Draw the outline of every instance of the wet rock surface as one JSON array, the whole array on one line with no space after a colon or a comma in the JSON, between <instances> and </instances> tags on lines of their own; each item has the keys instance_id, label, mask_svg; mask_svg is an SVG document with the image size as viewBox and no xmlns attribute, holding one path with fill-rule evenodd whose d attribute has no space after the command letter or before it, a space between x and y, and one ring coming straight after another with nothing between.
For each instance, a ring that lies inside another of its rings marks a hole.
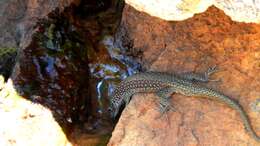
<instances>
[{"instance_id":1,"label":"wet rock surface","mask_svg":"<svg viewBox=\"0 0 260 146\"><path fill-rule=\"evenodd\" d=\"M75 122L86 115L86 108L87 98L89 94L88 87L88 63L86 50L83 45L80 34L78 34L73 30L73 26L70 26L65 17L59 15L60 11L56 11L52 13L51 12L49 20L45 19L39 21L35 28L36 30L33 36L31 44L21 51L18 62L16 65L16 69L12 77L17 89L23 96L35 102L43 104L52 110L56 119L65 127Z\"/></svg>"},{"instance_id":2,"label":"wet rock surface","mask_svg":"<svg viewBox=\"0 0 260 146\"><path fill-rule=\"evenodd\" d=\"M0 74L4 76L5 80L7 80L10 76L12 72L13 67L14 67L17 54L17 49L15 48L1 48L0 55Z\"/></svg>"},{"instance_id":3,"label":"wet rock surface","mask_svg":"<svg viewBox=\"0 0 260 146\"><path fill-rule=\"evenodd\" d=\"M98 98L96 94L97 83L101 80L110 75L111 77L121 74L120 63L117 63L117 70L116 75L110 70L106 70L106 65L112 68L116 66L106 47L102 42L105 36L112 34L116 28L120 15L121 17L120 9L117 9L117 3L112 1L105 3L94 1L81 1L79 6L71 5L64 10L59 8L49 13L47 18L39 19L33 28L33 34L28 45L22 44L22 50L20 50L16 65L12 77L18 91L25 97L35 102L40 103L48 107L53 111L54 115L57 119L64 127L71 126L76 123L85 121L89 118L94 119L100 118L104 115L97 112L104 112L108 102L107 95L104 99L105 94ZM93 120L94 127L97 128L100 122ZM97 75L99 73L102 75Z\"/></svg>"},{"instance_id":4,"label":"wet rock surface","mask_svg":"<svg viewBox=\"0 0 260 146\"><path fill-rule=\"evenodd\" d=\"M44 1L22 0L2 0L0 3L0 21L1 19L0 26L0 58L1 56L0 63L0 73L4 75L7 80L11 74L12 70L15 63L15 59L18 51L26 46L30 43L32 35L34 30L33 28L38 20L44 18L52 11L57 8L61 10L68 6L72 4L77 5L79 1L77 0L68 0L48 1Z\"/></svg>"},{"instance_id":5,"label":"wet rock surface","mask_svg":"<svg viewBox=\"0 0 260 146\"><path fill-rule=\"evenodd\" d=\"M260 38L260 25L234 22L221 10L215 7L211 7L205 12L198 14L191 18L184 21L176 22L168 22L137 11L132 7L127 4L124 10L119 33L124 35L120 37L131 50L134 53L140 52L136 55L147 70L166 72L203 72L209 67L217 65L220 70L211 77L214 79L221 79L217 82L210 82L205 85L219 91L232 98L238 100L248 114L254 129L259 136L260 114L257 108L259 104L260 92L260 76L258 75L260 70ZM174 112L170 112L160 117L158 110L158 100L154 94L139 94L132 97L132 100L123 112L116 126L108 145L114 146L125 145L214 145L218 146L227 145L259 145L245 130L241 120L237 112L222 103L201 98L187 97L177 94L172 95L171 103L178 109Z\"/></svg>"},{"instance_id":6,"label":"wet rock surface","mask_svg":"<svg viewBox=\"0 0 260 146\"><path fill-rule=\"evenodd\" d=\"M108 115L107 108L109 103L108 94L113 85L133 71L128 71L124 64L118 60L123 56L118 52L120 49L114 49L113 38L109 42L110 46L109 50L103 42L106 36L112 35L117 27L121 15L122 5L114 1L103 2L95 1L81 1L79 6L71 5L63 10L58 8L53 11L44 19L39 19L33 28L32 38L26 43L22 43L15 68L11 78L14 82L17 91L25 98L49 108L52 112L55 118L72 142L76 145L94 145L96 144L105 145L110 137L113 125L112 121ZM112 57L114 56L121 56L117 59Z\"/></svg>"},{"instance_id":7,"label":"wet rock surface","mask_svg":"<svg viewBox=\"0 0 260 146\"><path fill-rule=\"evenodd\" d=\"M16 48L24 45L20 45L20 43L24 43L26 44L30 42L30 39L33 32L33 27L38 20L39 19L46 17L48 13L49 13L58 7L62 10L63 9L68 6L72 3L76 4L79 2L76 0L66 0L48 1L44 1L24 0L4 0L0 2L0 21L1 19L0 26L0 48L3 47L14 47Z\"/></svg>"},{"instance_id":8,"label":"wet rock surface","mask_svg":"<svg viewBox=\"0 0 260 146\"><path fill-rule=\"evenodd\" d=\"M109 103L108 95L114 87L119 81L135 71L134 65L127 65L130 59L122 54L119 45L115 45L113 35L119 23L124 2L111 0L107 1L81 1L77 0L71 1L29 1L15 0L5 1L0 1L0 17L2 21L0 23L0 74L7 74L6 80L12 72L14 62L16 59L16 65L14 71L10 80L14 82L16 89L22 96L42 106L47 107L51 110L53 115L73 144L78 145L106 145L111 135L113 124L107 112L107 108ZM23 145L30 145L31 140L26 143L26 139L31 139L36 142L38 138L31 136L33 132L27 135L19 137L23 132L19 133L10 141L25 140ZM30 126L25 124L20 130L13 122L10 126L14 128L18 131L23 131ZM7 133L11 130L7 128L0 132ZM39 126L44 123L36 121L35 125ZM3 140L8 141L9 136L4 136ZM15 119L14 114L10 114L11 118ZM16 104L24 104L19 100ZM48 141L56 145L60 145L52 141ZM8 106L5 101L2 106ZM9 116L7 113L0 117ZM15 57L18 49L18 58ZM14 109L14 113L20 111ZM10 57L5 60L4 56ZM60 136L64 136L63 132Z\"/></svg>"}]
</instances>

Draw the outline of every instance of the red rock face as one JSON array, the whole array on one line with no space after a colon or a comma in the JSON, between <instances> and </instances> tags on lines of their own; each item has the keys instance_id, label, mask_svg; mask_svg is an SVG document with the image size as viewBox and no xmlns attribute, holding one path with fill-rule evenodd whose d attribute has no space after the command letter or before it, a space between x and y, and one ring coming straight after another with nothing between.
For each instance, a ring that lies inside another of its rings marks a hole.
<instances>
[{"instance_id":1,"label":"red rock face","mask_svg":"<svg viewBox=\"0 0 260 146\"><path fill-rule=\"evenodd\" d=\"M219 91L232 98L237 100L245 109L257 134L260 135L260 127L259 111L254 105L259 104L260 92L260 78L259 74L260 68L260 24L242 23L234 22L220 10L214 7L210 7L207 11L184 21L176 22L168 22L137 11L130 6L126 6L124 10L119 34L124 34L121 38L128 41L124 43L131 46L130 48L133 53L142 52L138 55L146 69L150 70L168 72L175 72L179 73L189 71L202 72L211 66L216 65L221 70L212 76L216 79L221 79L221 81L208 83L207 86ZM115 129L109 143L110 146L141 145L167 145L171 146L176 145L212 145L216 146L231 145L260 145L245 131L241 120L237 112L222 103L201 98L186 97L178 94L174 94L171 101L178 111L174 112L169 112L162 117L158 118L159 114L157 110L158 106L158 102L155 95L151 94L145 95L141 94L133 97L133 99L123 112Z\"/></svg>"},{"instance_id":2,"label":"red rock face","mask_svg":"<svg viewBox=\"0 0 260 146\"><path fill-rule=\"evenodd\" d=\"M40 19L46 17L46 15L52 11L56 8L58 8L61 10L73 3L77 4L79 0L64 0L46 1L24 0L13 0L9 1L9 0L5 1L5 0L0 2L0 21L1 19L0 26L0 47L18 47L21 42L20 47L23 46L27 46L30 41L30 40L32 33L33 27L39 18ZM26 44L27 45L22 45L22 44Z\"/></svg>"}]
</instances>

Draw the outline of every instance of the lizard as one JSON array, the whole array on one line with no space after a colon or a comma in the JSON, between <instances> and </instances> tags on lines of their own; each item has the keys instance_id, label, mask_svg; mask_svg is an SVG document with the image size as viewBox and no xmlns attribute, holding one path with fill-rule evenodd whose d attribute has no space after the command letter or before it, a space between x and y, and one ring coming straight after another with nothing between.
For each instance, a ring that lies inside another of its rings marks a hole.
<instances>
[{"instance_id":1,"label":"lizard","mask_svg":"<svg viewBox=\"0 0 260 146\"><path fill-rule=\"evenodd\" d=\"M172 73L156 72L151 71L149 72L142 72L128 77L121 82L120 83L111 94L111 100L109 109L113 118L115 118L118 114L121 106L125 104L126 105L128 104L132 96L137 93L155 93L159 98L159 107L161 114L169 110L174 108L170 103L170 98L173 93L178 93L186 96L201 97L205 97L212 100L216 100L220 102L224 103L230 107L238 112L241 118L243 123L246 130L256 141L260 142L260 138L253 129L247 114L239 102L217 91L197 83L202 82L206 82L211 81L209 78L211 74L217 71L216 66L210 68L202 74L191 73L176 74Z\"/></svg>"}]
</instances>

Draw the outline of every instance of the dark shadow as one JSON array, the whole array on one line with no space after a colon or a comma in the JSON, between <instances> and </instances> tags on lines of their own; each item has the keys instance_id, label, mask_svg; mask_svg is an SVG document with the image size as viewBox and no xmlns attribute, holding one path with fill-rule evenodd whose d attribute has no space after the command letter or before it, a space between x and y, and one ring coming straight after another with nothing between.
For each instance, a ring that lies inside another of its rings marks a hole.
<instances>
[{"instance_id":1,"label":"dark shadow","mask_svg":"<svg viewBox=\"0 0 260 146\"><path fill-rule=\"evenodd\" d=\"M90 64L102 65L119 66L117 62L110 58L107 50L101 42L104 38L104 35L113 35L120 21L122 10L124 4L113 1L98 1L93 0L89 1L81 1L80 5L78 6L72 4L61 12L58 8L49 14L47 19L39 19L34 28L35 32L32 36L30 44L22 47L17 58L16 70L13 74L11 79L14 83L17 91L21 96L36 103L43 105L51 110L53 115L69 138L74 137L72 133L80 129L80 133L96 134L100 136L108 135L110 137L112 130L114 124L110 118L107 109L109 105L108 91L109 81L104 79L107 75L104 67L105 76L97 77L94 73L98 73L97 69L102 70L102 68L96 67L94 72L91 69ZM105 84L98 89L97 86L102 79ZM13 65L9 59L7 59L5 65ZM4 77L8 78L10 74L10 69ZM102 96L96 91L100 89ZM108 140L107 136L103 139ZM11 58L14 59L13 55ZM111 75L116 76L116 74Z\"/></svg>"}]
</instances>

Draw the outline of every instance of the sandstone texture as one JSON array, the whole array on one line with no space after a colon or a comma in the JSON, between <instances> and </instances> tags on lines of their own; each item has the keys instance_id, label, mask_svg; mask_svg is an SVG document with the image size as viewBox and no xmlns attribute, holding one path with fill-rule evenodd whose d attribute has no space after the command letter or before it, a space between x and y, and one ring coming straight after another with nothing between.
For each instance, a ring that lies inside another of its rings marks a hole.
<instances>
[{"instance_id":1,"label":"sandstone texture","mask_svg":"<svg viewBox=\"0 0 260 146\"><path fill-rule=\"evenodd\" d=\"M210 82L205 85L219 91L232 98L237 100L245 109L248 114L254 129L259 136L260 134L260 114L259 110L260 86L260 25L256 24L235 22L221 10L215 7L210 7L204 12L186 20L177 22L169 22L138 11L130 5L126 5L124 10L121 24L117 38L124 42L124 46L134 53L147 70L182 73L183 72L203 72L209 67L217 65L220 70L212 76L212 79L220 79L220 81L214 82ZM160 117L158 110L158 100L154 94L146 94L138 94L133 97L130 103L124 110L116 126L108 145L113 146L140 145L159 146L157 145L172 146L193 146L197 145L210 146L256 146L260 144L248 135L237 112L222 103L204 98L186 97L179 94L172 94L171 104L176 108L176 112L170 111Z\"/></svg>"},{"instance_id":2,"label":"sandstone texture","mask_svg":"<svg viewBox=\"0 0 260 146\"><path fill-rule=\"evenodd\" d=\"M226 14L230 16L232 20L240 22L254 22L259 23L260 21L260 1L258 0L238 0L240 1L234 0L180 0L176 1L170 0L161 0L160 2L156 0L151 0L147 1L143 0L126 0L126 3L131 6L140 11L142 11L148 13L149 15L158 17L162 19L169 20L183 20L193 16L194 14L204 12L208 7L213 5L223 10Z\"/></svg>"},{"instance_id":3,"label":"sandstone texture","mask_svg":"<svg viewBox=\"0 0 260 146\"><path fill-rule=\"evenodd\" d=\"M71 146L71 144L68 140L62 129L52 116L52 112L48 109L38 104L33 103L30 101L26 100L21 97L16 93L11 80L10 80L5 85L2 81L0 84L1 85L0 90L0 118L1 116L0 125L0 145L3 146ZM0 76L0 80L3 78Z\"/></svg>"}]
</instances>

